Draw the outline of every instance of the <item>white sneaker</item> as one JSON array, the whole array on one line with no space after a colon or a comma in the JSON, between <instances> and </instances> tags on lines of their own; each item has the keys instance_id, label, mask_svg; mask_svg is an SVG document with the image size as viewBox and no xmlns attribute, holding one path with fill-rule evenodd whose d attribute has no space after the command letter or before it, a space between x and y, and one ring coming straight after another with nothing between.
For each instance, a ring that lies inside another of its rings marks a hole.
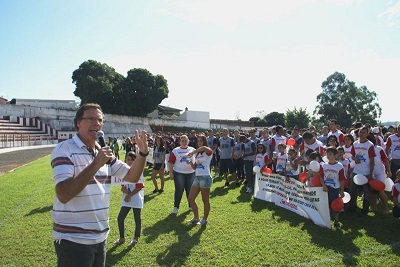
<instances>
[{"instance_id":1,"label":"white sneaker","mask_svg":"<svg viewBox=\"0 0 400 267\"><path fill-rule=\"evenodd\" d=\"M200 219L192 218L191 220L187 220L187 222L194 224L196 224L200 222Z\"/></svg>"},{"instance_id":2,"label":"white sneaker","mask_svg":"<svg viewBox=\"0 0 400 267\"><path fill-rule=\"evenodd\" d=\"M134 240L131 240L130 245L132 246L136 245L138 241L136 239L132 239Z\"/></svg>"},{"instance_id":3,"label":"white sneaker","mask_svg":"<svg viewBox=\"0 0 400 267\"><path fill-rule=\"evenodd\" d=\"M197 221L197 224L203 226L207 224L207 219L206 221L203 217L198 223Z\"/></svg>"},{"instance_id":4,"label":"white sneaker","mask_svg":"<svg viewBox=\"0 0 400 267\"><path fill-rule=\"evenodd\" d=\"M179 209L176 207L175 206L172 212L172 214L177 214Z\"/></svg>"}]
</instances>

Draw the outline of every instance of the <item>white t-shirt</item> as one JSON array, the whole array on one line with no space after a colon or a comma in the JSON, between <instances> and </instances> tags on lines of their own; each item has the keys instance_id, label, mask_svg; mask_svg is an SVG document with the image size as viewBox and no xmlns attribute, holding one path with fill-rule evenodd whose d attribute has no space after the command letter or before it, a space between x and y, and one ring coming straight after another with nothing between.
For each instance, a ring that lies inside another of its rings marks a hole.
<instances>
[{"instance_id":1,"label":"white t-shirt","mask_svg":"<svg viewBox=\"0 0 400 267\"><path fill-rule=\"evenodd\" d=\"M202 176L211 175L210 170L210 165L212 157L212 151L209 155L205 152L201 153L197 153L199 154L195 155L195 161L197 165L195 171L195 175L198 176Z\"/></svg>"}]
</instances>

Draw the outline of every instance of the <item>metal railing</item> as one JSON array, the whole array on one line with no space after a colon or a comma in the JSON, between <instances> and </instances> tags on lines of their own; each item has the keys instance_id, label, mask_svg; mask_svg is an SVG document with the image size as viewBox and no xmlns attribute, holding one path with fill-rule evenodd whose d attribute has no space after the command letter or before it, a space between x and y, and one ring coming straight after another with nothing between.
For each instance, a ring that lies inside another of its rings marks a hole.
<instances>
[{"instance_id":1,"label":"metal railing","mask_svg":"<svg viewBox=\"0 0 400 267\"><path fill-rule=\"evenodd\" d=\"M48 135L40 135L20 134L0 134L0 148L22 147L25 146L46 145L57 143L57 139L55 137Z\"/></svg>"}]
</instances>

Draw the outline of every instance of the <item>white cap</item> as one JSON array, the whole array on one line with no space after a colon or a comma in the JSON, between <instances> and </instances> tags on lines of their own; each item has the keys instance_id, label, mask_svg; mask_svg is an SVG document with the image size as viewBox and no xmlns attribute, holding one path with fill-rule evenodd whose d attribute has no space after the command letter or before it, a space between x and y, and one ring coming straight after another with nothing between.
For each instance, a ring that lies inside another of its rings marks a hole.
<instances>
[{"instance_id":1,"label":"white cap","mask_svg":"<svg viewBox=\"0 0 400 267\"><path fill-rule=\"evenodd\" d=\"M378 127L374 127L373 129L372 127L372 133L376 134L380 133L380 131Z\"/></svg>"}]
</instances>

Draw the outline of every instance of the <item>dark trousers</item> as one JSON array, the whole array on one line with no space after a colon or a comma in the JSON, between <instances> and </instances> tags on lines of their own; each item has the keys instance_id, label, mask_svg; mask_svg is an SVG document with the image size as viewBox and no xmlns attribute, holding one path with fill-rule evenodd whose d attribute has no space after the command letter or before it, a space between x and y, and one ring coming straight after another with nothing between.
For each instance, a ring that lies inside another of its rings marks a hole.
<instances>
[{"instance_id":1,"label":"dark trousers","mask_svg":"<svg viewBox=\"0 0 400 267\"><path fill-rule=\"evenodd\" d=\"M175 187L174 202L174 207L175 207L179 208L182 197L184 190L186 193L186 197L188 198L189 193L195 177L195 172L187 174L181 173L174 171L174 183Z\"/></svg>"},{"instance_id":2,"label":"dark trousers","mask_svg":"<svg viewBox=\"0 0 400 267\"><path fill-rule=\"evenodd\" d=\"M253 169L254 161L244 160L244 167L246 175L246 179L248 182L247 186L252 187L254 186L254 180Z\"/></svg>"},{"instance_id":3,"label":"dark trousers","mask_svg":"<svg viewBox=\"0 0 400 267\"><path fill-rule=\"evenodd\" d=\"M354 172L350 180L349 189L349 193L351 197L350 202L349 200L348 210L353 211L355 211L357 207L357 200L358 192L362 191L364 193L363 200L363 204L362 213L368 213L370 204L370 189L368 185L368 183L363 185L358 185L354 183L353 178L356 174Z\"/></svg>"},{"instance_id":4,"label":"dark trousers","mask_svg":"<svg viewBox=\"0 0 400 267\"><path fill-rule=\"evenodd\" d=\"M139 237L140 237L141 231L141 209L139 208L133 208L129 207L121 206L117 221L118 221L118 225L120 238L125 238L125 234L124 221L128 214L131 209L133 210L133 215L135 223L135 231L134 238Z\"/></svg>"},{"instance_id":5,"label":"dark trousers","mask_svg":"<svg viewBox=\"0 0 400 267\"><path fill-rule=\"evenodd\" d=\"M57 267L73 267L75 266L80 267L105 267L106 251L106 241L96 244L92 245L88 245L80 244L65 240L62 240L59 242L54 241L54 244L57 256Z\"/></svg>"},{"instance_id":6,"label":"dark trousers","mask_svg":"<svg viewBox=\"0 0 400 267\"><path fill-rule=\"evenodd\" d=\"M396 180L396 173L399 168L400 170L400 165L396 165L392 159L390 163L390 168L392 175L391 179L394 181Z\"/></svg>"}]
</instances>

